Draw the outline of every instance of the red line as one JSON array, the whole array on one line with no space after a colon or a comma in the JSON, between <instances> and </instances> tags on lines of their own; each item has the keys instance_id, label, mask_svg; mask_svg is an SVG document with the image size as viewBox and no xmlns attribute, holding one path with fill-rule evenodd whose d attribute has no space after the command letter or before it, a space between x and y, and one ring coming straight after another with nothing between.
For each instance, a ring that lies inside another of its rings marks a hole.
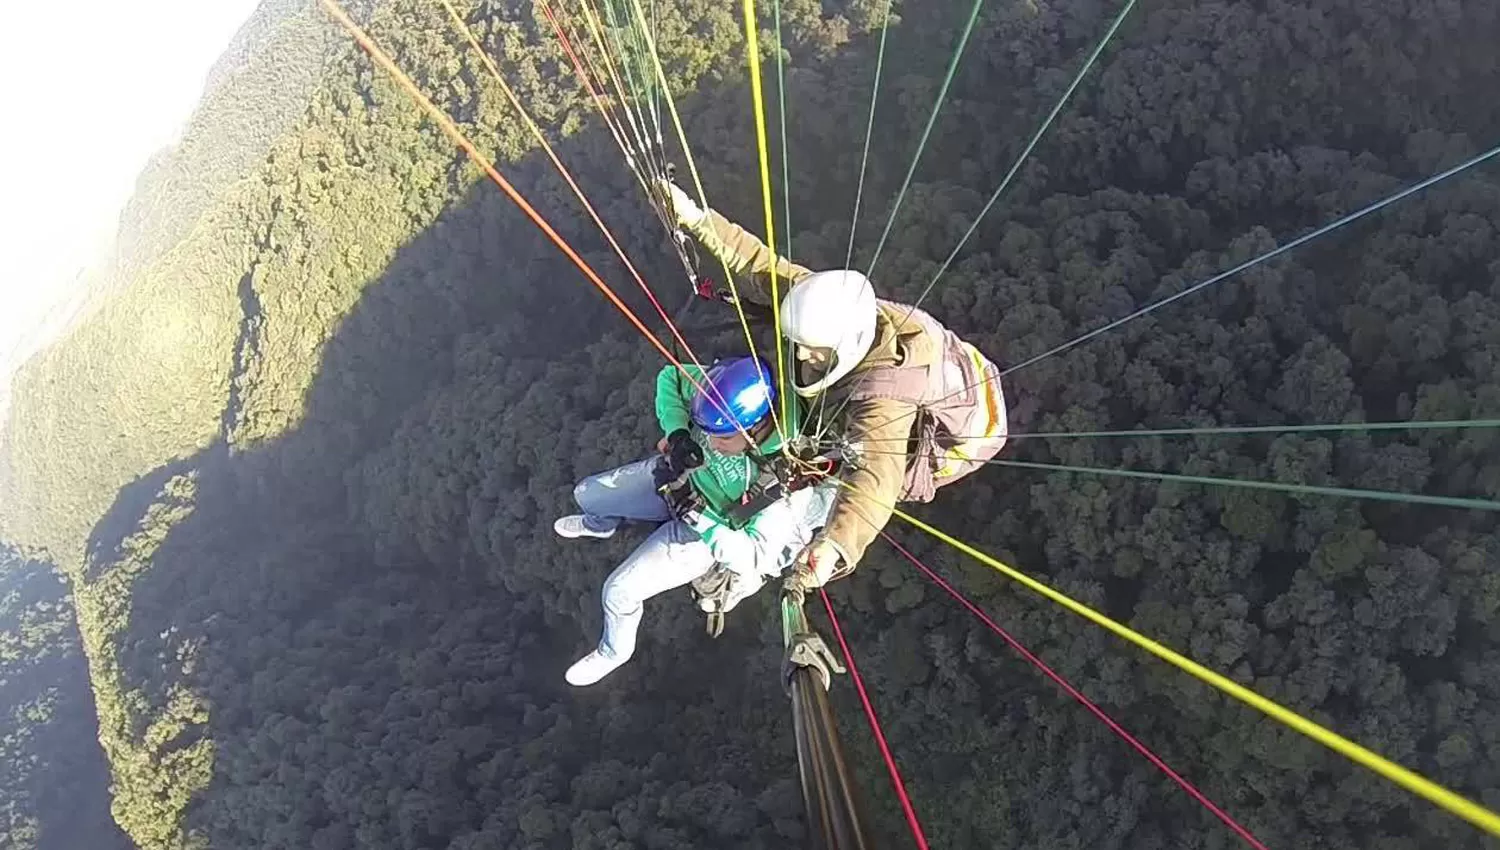
<instances>
[{"instance_id":1,"label":"red line","mask_svg":"<svg viewBox=\"0 0 1500 850\"><path fill-rule=\"evenodd\" d=\"M538 137L544 150L601 230L665 323L676 341L687 354L692 363L706 374L707 370L676 324L619 245L567 170L538 131ZM541 0L540 7L553 28L555 34L574 66L575 71L594 101L617 144L625 151L623 132L612 119L605 102L579 59L561 22L554 14L547 0ZM709 400L728 416L728 402L714 385L705 381L706 387L695 385L701 392L711 387L714 398ZM749 440L749 435L743 427L737 425L737 429ZM513 103L519 111L523 109L512 95ZM649 194L653 188L648 186L643 188Z\"/></svg>"},{"instance_id":2,"label":"red line","mask_svg":"<svg viewBox=\"0 0 1500 850\"><path fill-rule=\"evenodd\" d=\"M466 30L465 35L471 39L471 44L495 76L514 108L522 114L523 119L534 133L543 150L600 230L615 252L663 320L676 340L699 368L703 368L691 346L683 337L673 320L617 241L596 210L576 182L571 173L561 161L548 141L525 111L523 106L482 49L471 32ZM542 8L556 28L557 22L544 1ZM557 33L562 37L561 29ZM605 115L606 124L609 118ZM568 52L572 55L571 47Z\"/></svg>"},{"instance_id":3,"label":"red line","mask_svg":"<svg viewBox=\"0 0 1500 850\"><path fill-rule=\"evenodd\" d=\"M900 553L983 622L1010 646L1093 714L1128 744L1159 769L1251 846L1259 850L1268 850L1264 844L1187 780L1176 772L1151 750L1134 737L1081 692L1020 643L983 611L939 575L916 558L888 534L882 530L881 535Z\"/></svg>"},{"instance_id":4,"label":"red line","mask_svg":"<svg viewBox=\"0 0 1500 850\"><path fill-rule=\"evenodd\" d=\"M928 844L871 702L866 691L864 684L826 591L820 588L819 592L839 643L876 741L884 759L895 790L918 847L922 850L929 850Z\"/></svg>"},{"instance_id":5,"label":"red line","mask_svg":"<svg viewBox=\"0 0 1500 850\"><path fill-rule=\"evenodd\" d=\"M545 0L541 0L540 7L551 25L562 47L569 57L577 74L596 105L615 139L627 156L630 154L624 141L623 130L613 116L595 85L591 74L587 71L572 45L571 40Z\"/></svg>"}]
</instances>

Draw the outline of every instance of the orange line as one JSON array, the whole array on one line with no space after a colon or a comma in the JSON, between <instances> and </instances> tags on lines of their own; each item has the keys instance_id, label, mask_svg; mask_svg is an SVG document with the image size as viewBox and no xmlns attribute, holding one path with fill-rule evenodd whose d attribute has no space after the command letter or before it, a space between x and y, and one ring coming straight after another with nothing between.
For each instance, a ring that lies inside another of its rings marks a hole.
<instances>
[{"instance_id":1,"label":"orange line","mask_svg":"<svg viewBox=\"0 0 1500 850\"><path fill-rule=\"evenodd\" d=\"M343 10L334 0L318 0L335 20L343 26L375 62L391 74L396 80L429 114L440 127L501 189L531 220L627 318L670 363L677 367L700 393L705 390L662 343L649 330L636 315L573 249L492 165L478 151L451 119L433 104L394 62Z\"/></svg>"},{"instance_id":2,"label":"orange line","mask_svg":"<svg viewBox=\"0 0 1500 850\"><path fill-rule=\"evenodd\" d=\"M684 349L695 366L702 370L703 366L696 354L684 338L667 312L605 224L532 118L501 74L493 60L485 51L469 28L448 0L439 0L497 82L513 109L519 114L526 126L605 237L607 241L663 319L676 340Z\"/></svg>"}]
</instances>

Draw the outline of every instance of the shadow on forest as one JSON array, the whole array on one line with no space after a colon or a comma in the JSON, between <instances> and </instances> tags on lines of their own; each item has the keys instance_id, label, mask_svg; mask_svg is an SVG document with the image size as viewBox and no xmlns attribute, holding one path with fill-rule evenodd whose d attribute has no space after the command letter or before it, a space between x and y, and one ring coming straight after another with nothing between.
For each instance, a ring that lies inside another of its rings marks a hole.
<instances>
[{"instance_id":1,"label":"shadow on forest","mask_svg":"<svg viewBox=\"0 0 1500 850\"><path fill-rule=\"evenodd\" d=\"M109 770L95 735L96 711L88 670L71 608L67 604L67 584L52 564L26 557L0 571L0 618L7 629L15 628L0 654L0 711L9 717L18 733L0 742L0 752L7 756L0 766L0 803L15 806L35 818L34 846L40 850L86 847L110 850L129 848L131 843L110 817ZM24 842L24 833L6 833ZM0 551L11 547L0 541Z\"/></svg>"},{"instance_id":2,"label":"shadow on forest","mask_svg":"<svg viewBox=\"0 0 1500 850\"><path fill-rule=\"evenodd\" d=\"M224 444L254 388L241 385L265 321L248 310L266 297L245 280L231 282L247 310L234 351L232 389L219 442L195 455L154 470L122 489L88 541L87 581L95 581L146 541L148 561L130 585L128 621L114 639L124 687L140 689L152 712L132 719L138 737L180 686L204 701L208 720L157 746L157 759L207 739L213 746L212 781L193 793L185 824L217 846L258 845L269 836L332 847L384 841L388 836L350 834L346 825L360 820L337 804L386 806L400 820L401 804L359 802L355 791L319 793L334 783L369 784L372 771L388 777L394 737L444 738L450 730L504 728L500 715L515 714L513 746L524 744L538 709L565 698L591 712L641 695L566 694L561 672L587 643L598 619L585 624L549 600L570 590L520 594L498 566L466 556L435 567L425 558L377 556L362 531L354 468L388 441L406 413L455 378L455 357L463 340L486 335L517 358L538 363L563 358L624 323L488 181L481 181L399 251L328 341L299 426L268 442L243 450ZM493 769L493 744L464 744L446 779L408 775L391 786L442 797L445 783L485 785L474 773ZM408 846L419 846L487 818L478 799L444 801L465 814L441 817L436 806L402 827ZM693 644L702 670L741 678L747 666L763 670L767 699L779 700L774 657L746 663L744 646ZM659 245L626 247L671 308L681 303L681 271ZM502 170L533 198L556 178L545 160L535 154ZM660 742L645 719L617 720L636 733L607 755L650 760ZM657 702L677 691L679 711L704 701L711 680L653 682ZM633 285L598 251L587 256L642 317L653 315ZM462 704L426 705L421 689L466 676ZM557 146L565 163L609 142L592 128ZM579 246L600 242L584 217L564 222L541 206L554 223ZM674 609L672 627L696 630L698 617L680 597L668 596L652 612ZM156 509L182 494L191 512L164 529L151 520ZM570 579L596 587L619 551L611 548L592 573ZM517 235L494 263L482 246L503 239L494 222ZM530 553L554 551L549 522L538 526ZM790 778L791 748L771 740L781 774ZM296 732L318 724L337 724L346 735ZM570 491L558 487L551 505L565 510ZM794 804L789 785L777 792Z\"/></svg>"}]
</instances>

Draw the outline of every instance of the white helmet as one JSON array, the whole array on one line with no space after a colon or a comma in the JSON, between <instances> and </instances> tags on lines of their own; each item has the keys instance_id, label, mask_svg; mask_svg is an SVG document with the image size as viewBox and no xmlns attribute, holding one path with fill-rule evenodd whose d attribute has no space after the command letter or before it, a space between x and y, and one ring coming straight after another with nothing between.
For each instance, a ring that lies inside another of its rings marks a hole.
<instances>
[{"instance_id":1,"label":"white helmet","mask_svg":"<svg viewBox=\"0 0 1500 850\"><path fill-rule=\"evenodd\" d=\"M791 342L805 347L831 349L835 359L820 379L807 387L794 378L792 387L798 396L811 397L850 373L867 355L875 341L877 302L872 285L863 274L852 270L833 270L813 273L795 285L781 302L781 331Z\"/></svg>"}]
</instances>

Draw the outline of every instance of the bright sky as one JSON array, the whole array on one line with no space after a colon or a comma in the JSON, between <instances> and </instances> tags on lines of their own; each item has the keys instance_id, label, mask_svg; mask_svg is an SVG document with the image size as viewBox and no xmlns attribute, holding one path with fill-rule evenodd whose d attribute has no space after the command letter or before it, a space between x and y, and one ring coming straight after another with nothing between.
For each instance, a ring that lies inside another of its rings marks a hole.
<instances>
[{"instance_id":1,"label":"bright sky","mask_svg":"<svg viewBox=\"0 0 1500 850\"><path fill-rule=\"evenodd\" d=\"M153 152L175 142L200 95L208 71L257 4L257 0L75 0L71 3L11 2L0 18L0 98L6 117L0 131L0 399L22 352L17 347L50 309L66 300L77 272L99 259L113 234L118 213L133 189L135 178Z\"/></svg>"}]
</instances>

